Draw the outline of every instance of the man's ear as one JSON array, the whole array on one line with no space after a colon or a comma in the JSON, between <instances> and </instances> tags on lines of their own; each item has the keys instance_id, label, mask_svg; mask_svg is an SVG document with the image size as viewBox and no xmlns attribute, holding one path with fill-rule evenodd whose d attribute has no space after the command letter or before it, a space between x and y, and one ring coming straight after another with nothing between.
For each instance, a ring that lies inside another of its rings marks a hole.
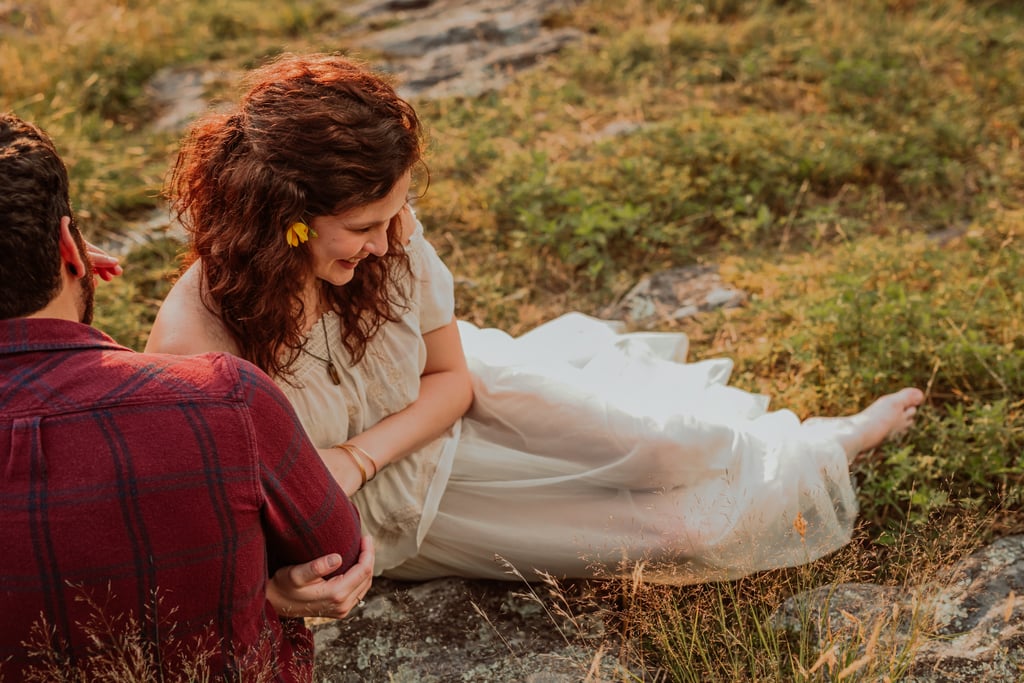
<instances>
[{"instance_id":1,"label":"man's ear","mask_svg":"<svg viewBox=\"0 0 1024 683\"><path fill-rule=\"evenodd\" d=\"M72 276L77 278L89 275L76 242L70 231L71 219L67 216L63 216L61 220L59 246L62 262Z\"/></svg>"}]
</instances>

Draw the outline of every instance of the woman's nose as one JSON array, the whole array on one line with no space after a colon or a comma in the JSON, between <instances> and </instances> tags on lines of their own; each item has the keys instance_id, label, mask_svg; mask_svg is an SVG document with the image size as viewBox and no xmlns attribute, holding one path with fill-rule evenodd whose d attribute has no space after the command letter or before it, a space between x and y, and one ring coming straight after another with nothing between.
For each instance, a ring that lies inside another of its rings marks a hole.
<instances>
[{"instance_id":1,"label":"woman's nose","mask_svg":"<svg viewBox=\"0 0 1024 683\"><path fill-rule=\"evenodd\" d=\"M371 234L365 246L365 249L376 256L381 257L385 255L388 251L388 240L387 227L386 225L381 229L374 230Z\"/></svg>"}]
</instances>

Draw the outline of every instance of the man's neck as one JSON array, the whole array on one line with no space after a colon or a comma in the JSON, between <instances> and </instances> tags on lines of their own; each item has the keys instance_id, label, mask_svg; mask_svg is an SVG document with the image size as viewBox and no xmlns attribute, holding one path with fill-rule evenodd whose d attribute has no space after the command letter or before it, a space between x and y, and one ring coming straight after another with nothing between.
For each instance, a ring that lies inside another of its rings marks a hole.
<instances>
[{"instance_id":1,"label":"man's neck","mask_svg":"<svg viewBox=\"0 0 1024 683\"><path fill-rule=\"evenodd\" d=\"M43 308L26 316L28 318L41 318L60 319L75 322L81 322L82 313L80 309L80 298L78 290L80 286L77 281L65 274L62 278L62 285L59 293Z\"/></svg>"}]
</instances>

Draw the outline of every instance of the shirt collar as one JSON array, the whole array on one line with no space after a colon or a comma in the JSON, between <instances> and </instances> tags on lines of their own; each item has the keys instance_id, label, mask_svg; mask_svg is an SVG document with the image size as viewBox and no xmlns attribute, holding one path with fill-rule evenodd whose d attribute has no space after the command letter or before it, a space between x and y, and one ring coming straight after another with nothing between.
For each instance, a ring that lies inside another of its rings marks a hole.
<instances>
[{"instance_id":1,"label":"shirt collar","mask_svg":"<svg viewBox=\"0 0 1024 683\"><path fill-rule=\"evenodd\" d=\"M98 348L113 350L129 350L96 328L80 323L56 318L16 318L7 320L0 320L0 355L6 355L38 351Z\"/></svg>"}]
</instances>

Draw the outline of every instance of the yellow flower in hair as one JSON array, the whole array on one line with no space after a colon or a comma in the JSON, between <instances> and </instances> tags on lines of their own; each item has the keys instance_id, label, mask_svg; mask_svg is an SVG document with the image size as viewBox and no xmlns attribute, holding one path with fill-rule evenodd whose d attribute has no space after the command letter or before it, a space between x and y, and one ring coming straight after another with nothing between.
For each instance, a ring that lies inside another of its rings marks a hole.
<instances>
[{"instance_id":1,"label":"yellow flower in hair","mask_svg":"<svg viewBox=\"0 0 1024 683\"><path fill-rule=\"evenodd\" d=\"M290 226L286 232L286 238L287 242L291 247L295 247L303 243L307 242L310 237L317 237L316 231L311 229L305 222L297 221Z\"/></svg>"}]
</instances>

